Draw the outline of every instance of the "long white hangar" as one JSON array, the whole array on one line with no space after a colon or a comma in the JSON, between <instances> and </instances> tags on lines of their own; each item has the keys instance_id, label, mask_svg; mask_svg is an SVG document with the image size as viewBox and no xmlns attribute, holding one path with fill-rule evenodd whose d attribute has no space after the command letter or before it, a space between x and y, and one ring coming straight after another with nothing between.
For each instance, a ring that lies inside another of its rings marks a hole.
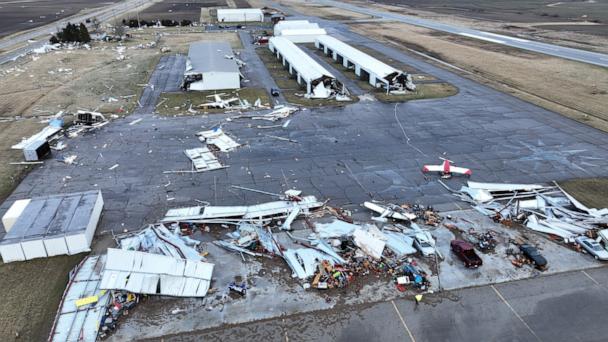
<instances>
[{"instance_id":1,"label":"long white hangar","mask_svg":"<svg viewBox=\"0 0 608 342\"><path fill-rule=\"evenodd\" d=\"M85 192L48 196L16 201L3 217L2 221L7 232L0 242L0 254L5 263L62 255L72 255L89 251L94 234L103 209L103 199L100 191L90 191Z\"/></svg>"},{"instance_id":2,"label":"long white hangar","mask_svg":"<svg viewBox=\"0 0 608 342\"><path fill-rule=\"evenodd\" d=\"M280 36L286 38L295 43L314 43L316 37L324 35L328 33L316 23L312 23L307 20L286 20L284 21L279 21L274 27L274 36Z\"/></svg>"},{"instance_id":3,"label":"long white hangar","mask_svg":"<svg viewBox=\"0 0 608 342\"><path fill-rule=\"evenodd\" d=\"M234 8L232 9L217 9L217 18L218 22L264 22L264 14L262 10L258 8Z\"/></svg>"},{"instance_id":4,"label":"long white hangar","mask_svg":"<svg viewBox=\"0 0 608 342\"><path fill-rule=\"evenodd\" d=\"M333 59L345 67L354 69L355 74L364 80L368 81L370 85L378 88L382 87L388 91L396 91L407 90L412 91L416 89L410 74L394 68L367 54L333 37L326 35L322 35L315 38L315 45L317 49L322 49L326 55L331 55Z\"/></svg>"},{"instance_id":5,"label":"long white hangar","mask_svg":"<svg viewBox=\"0 0 608 342\"><path fill-rule=\"evenodd\" d=\"M210 90L239 89L241 76L238 64L233 58L228 58L234 56L233 50L228 42L199 41L190 45L182 87L184 90L203 91Z\"/></svg>"},{"instance_id":6,"label":"long white hangar","mask_svg":"<svg viewBox=\"0 0 608 342\"><path fill-rule=\"evenodd\" d=\"M341 86L333 74L328 71L298 47L291 41L283 37L272 37L269 41L269 48L282 62L288 69L290 74L295 74L298 84L306 86L307 97L312 98L327 98L340 89Z\"/></svg>"}]
</instances>

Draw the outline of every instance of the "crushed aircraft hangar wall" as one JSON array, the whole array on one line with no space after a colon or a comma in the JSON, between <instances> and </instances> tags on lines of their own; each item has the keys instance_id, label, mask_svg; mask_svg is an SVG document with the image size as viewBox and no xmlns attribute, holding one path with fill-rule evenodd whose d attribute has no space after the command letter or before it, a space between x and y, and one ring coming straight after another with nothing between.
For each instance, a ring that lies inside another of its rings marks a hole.
<instances>
[{"instance_id":1,"label":"crushed aircraft hangar wall","mask_svg":"<svg viewBox=\"0 0 608 342\"><path fill-rule=\"evenodd\" d=\"M377 88L382 87L389 90L399 90L406 89L411 91L416 89L409 74L388 65L368 54L363 52L340 40L327 35L319 35L315 40L315 45L317 49L322 49L326 55L330 55L335 60L339 62L346 68L353 68L356 75L367 80L369 84Z\"/></svg>"},{"instance_id":2,"label":"crushed aircraft hangar wall","mask_svg":"<svg viewBox=\"0 0 608 342\"><path fill-rule=\"evenodd\" d=\"M298 83L306 86L306 92L308 97L317 98L327 98L332 94L332 90L338 90L339 86L335 76L328 71L314 60L288 39L283 37L274 37L269 40L269 49L277 56L288 69L290 74L295 74Z\"/></svg>"}]
</instances>

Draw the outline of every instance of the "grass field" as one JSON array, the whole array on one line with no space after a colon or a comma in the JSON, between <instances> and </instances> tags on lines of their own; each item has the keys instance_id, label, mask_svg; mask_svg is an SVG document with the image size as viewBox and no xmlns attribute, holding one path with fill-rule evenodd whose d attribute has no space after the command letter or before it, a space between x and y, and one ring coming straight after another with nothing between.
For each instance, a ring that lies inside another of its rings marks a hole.
<instances>
[{"instance_id":1,"label":"grass field","mask_svg":"<svg viewBox=\"0 0 608 342\"><path fill-rule=\"evenodd\" d=\"M262 88L244 88L237 90L201 91L197 91L173 93L162 93L159 97L157 105L156 112L161 115L195 115L187 110L192 106L192 109L197 111L202 114L207 113L222 113L232 109L208 108L197 108L201 104L214 101L214 97L207 97L216 94L221 94L222 99L226 100L232 97L238 97L242 100L247 100L252 106L259 97L263 105L271 106L272 104L268 92ZM238 105L238 102L234 102L233 105Z\"/></svg>"},{"instance_id":2,"label":"grass field","mask_svg":"<svg viewBox=\"0 0 608 342\"><path fill-rule=\"evenodd\" d=\"M333 98L327 99L310 99L303 96L306 92L305 88L297 83L296 78L292 75L290 75L288 71L270 50L266 47L261 47L256 49L256 51L263 62L287 101L290 103L309 107L324 106L343 106L357 101L356 97L351 101L337 101Z\"/></svg>"},{"instance_id":3,"label":"grass field","mask_svg":"<svg viewBox=\"0 0 608 342\"><path fill-rule=\"evenodd\" d=\"M46 341L49 333L64 290L67 284L69 271L81 261L84 255L80 254L72 256L63 256L4 264L0 264L0 303L0 341Z\"/></svg>"},{"instance_id":4,"label":"grass field","mask_svg":"<svg viewBox=\"0 0 608 342\"><path fill-rule=\"evenodd\" d=\"M608 208L608 178L586 178L582 179L574 179L558 183L565 191L590 208L598 208L596 209Z\"/></svg>"}]
</instances>

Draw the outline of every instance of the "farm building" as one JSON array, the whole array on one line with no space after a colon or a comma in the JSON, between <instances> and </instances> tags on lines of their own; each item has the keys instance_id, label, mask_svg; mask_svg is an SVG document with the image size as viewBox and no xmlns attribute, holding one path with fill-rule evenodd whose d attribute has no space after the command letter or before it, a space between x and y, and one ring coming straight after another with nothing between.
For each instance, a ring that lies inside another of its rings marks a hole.
<instances>
[{"instance_id":1,"label":"farm building","mask_svg":"<svg viewBox=\"0 0 608 342\"><path fill-rule=\"evenodd\" d=\"M282 62L284 66L288 69L290 74L295 75L299 84L306 86L307 96L313 98L327 98L332 95L335 91L340 89L339 83L333 75L298 47L291 41L283 37L274 37L269 40L269 48Z\"/></svg>"},{"instance_id":2,"label":"farm building","mask_svg":"<svg viewBox=\"0 0 608 342\"><path fill-rule=\"evenodd\" d=\"M5 263L62 255L72 255L84 252L90 251L90 247L103 207L103 199L100 191L89 191L85 192L49 196L16 201L7 212L2 220L7 233L0 242L0 254Z\"/></svg>"},{"instance_id":3,"label":"farm building","mask_svg":"<svg viewBox=\"0 0 608 342\"><path fill-rule=\"evenodd\" d=\"M233 9L217 9L217 22L264 22L264 14L261 9L257 8L237 8Z\"/></svg>"},{"instance_id":4,"label":"farm building","mask_svg":"<svg viewBox=\"0 0 608 342\"><path fill-rule=\"evenodd\" d=\"M394 90L415 90L415 86L412 81L410 75L400 70L396 69L365 53L331 36L326 35L324 36L318 36L315 40L315 45L318 49L322 49L326 55L330 55L333 59L347 68L353 69L356 75L362 79L367 81L374 87L387 89L387 91Z\"/></svg>"},{"instance_id":5,"label":"farm building","mask_svg":"<svg viewBox=\"0 0 608 342\"><path fill-rule=\"evenodd\" d=\"M186 90L195 90L200 91L230 89L240 89L240 72L231 47L228 42L213 42L203 41L190 44L182 88Z\"/></svg>"},{"instance_id":6,"label":"farm building","mask_svg":"<svg viewBox=\"0 0 608 342\"><path fill-rule=\"evenodd\" d=\"M279 21L274 27L274 35L284 37L295 43L314 43L317 37L327 34L325 30L319 27L318 23L312 23L305 20L291 20L287 21Z\"/></svg>"}]
</instances>

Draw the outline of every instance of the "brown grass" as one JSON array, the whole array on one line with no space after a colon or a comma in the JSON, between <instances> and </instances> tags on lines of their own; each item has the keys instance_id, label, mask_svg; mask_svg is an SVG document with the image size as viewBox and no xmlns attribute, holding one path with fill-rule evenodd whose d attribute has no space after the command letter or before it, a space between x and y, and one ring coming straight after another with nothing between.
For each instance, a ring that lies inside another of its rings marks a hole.
<instances>
[{"instance_id":1,"label":"brown grass","mask_svg":"<svg viewBox=\"0 0 608 342\"><path fill-rule=\"evenodd\" d=\"M604 109L608 99L608 69L505 47L494 44L471 40L399 23L375 23L350 25L356 32L363 33L407 51L408 47L437 57L483 78L502 91L505 85L513 90L513 94L592 126L608 131L608 112Z\"/></svg>"},{"instance_id":2,"label":"brown grass","mask_svg":"<svg viewBox=\"0 0 608 342\"><path fill-rule=\"evenodd\" d=\"M574 179L558 183L565 191L590 208L598 208L596 209L608 208L608 178L585 178L581 179Z\"/></svg>"},{"instance_id":3,"label":"brown grass","mask_svg":"<svg viewBox=\"0 0 608 342\"><path fill-rule=\"evenodd\" d=\"M83 254L71 256L62 256L5 264L0 264L0 303L0 341L46 341L49 333L64 290L67 284L69 271L82 260Z\"/></svg>"}]
</instances>

